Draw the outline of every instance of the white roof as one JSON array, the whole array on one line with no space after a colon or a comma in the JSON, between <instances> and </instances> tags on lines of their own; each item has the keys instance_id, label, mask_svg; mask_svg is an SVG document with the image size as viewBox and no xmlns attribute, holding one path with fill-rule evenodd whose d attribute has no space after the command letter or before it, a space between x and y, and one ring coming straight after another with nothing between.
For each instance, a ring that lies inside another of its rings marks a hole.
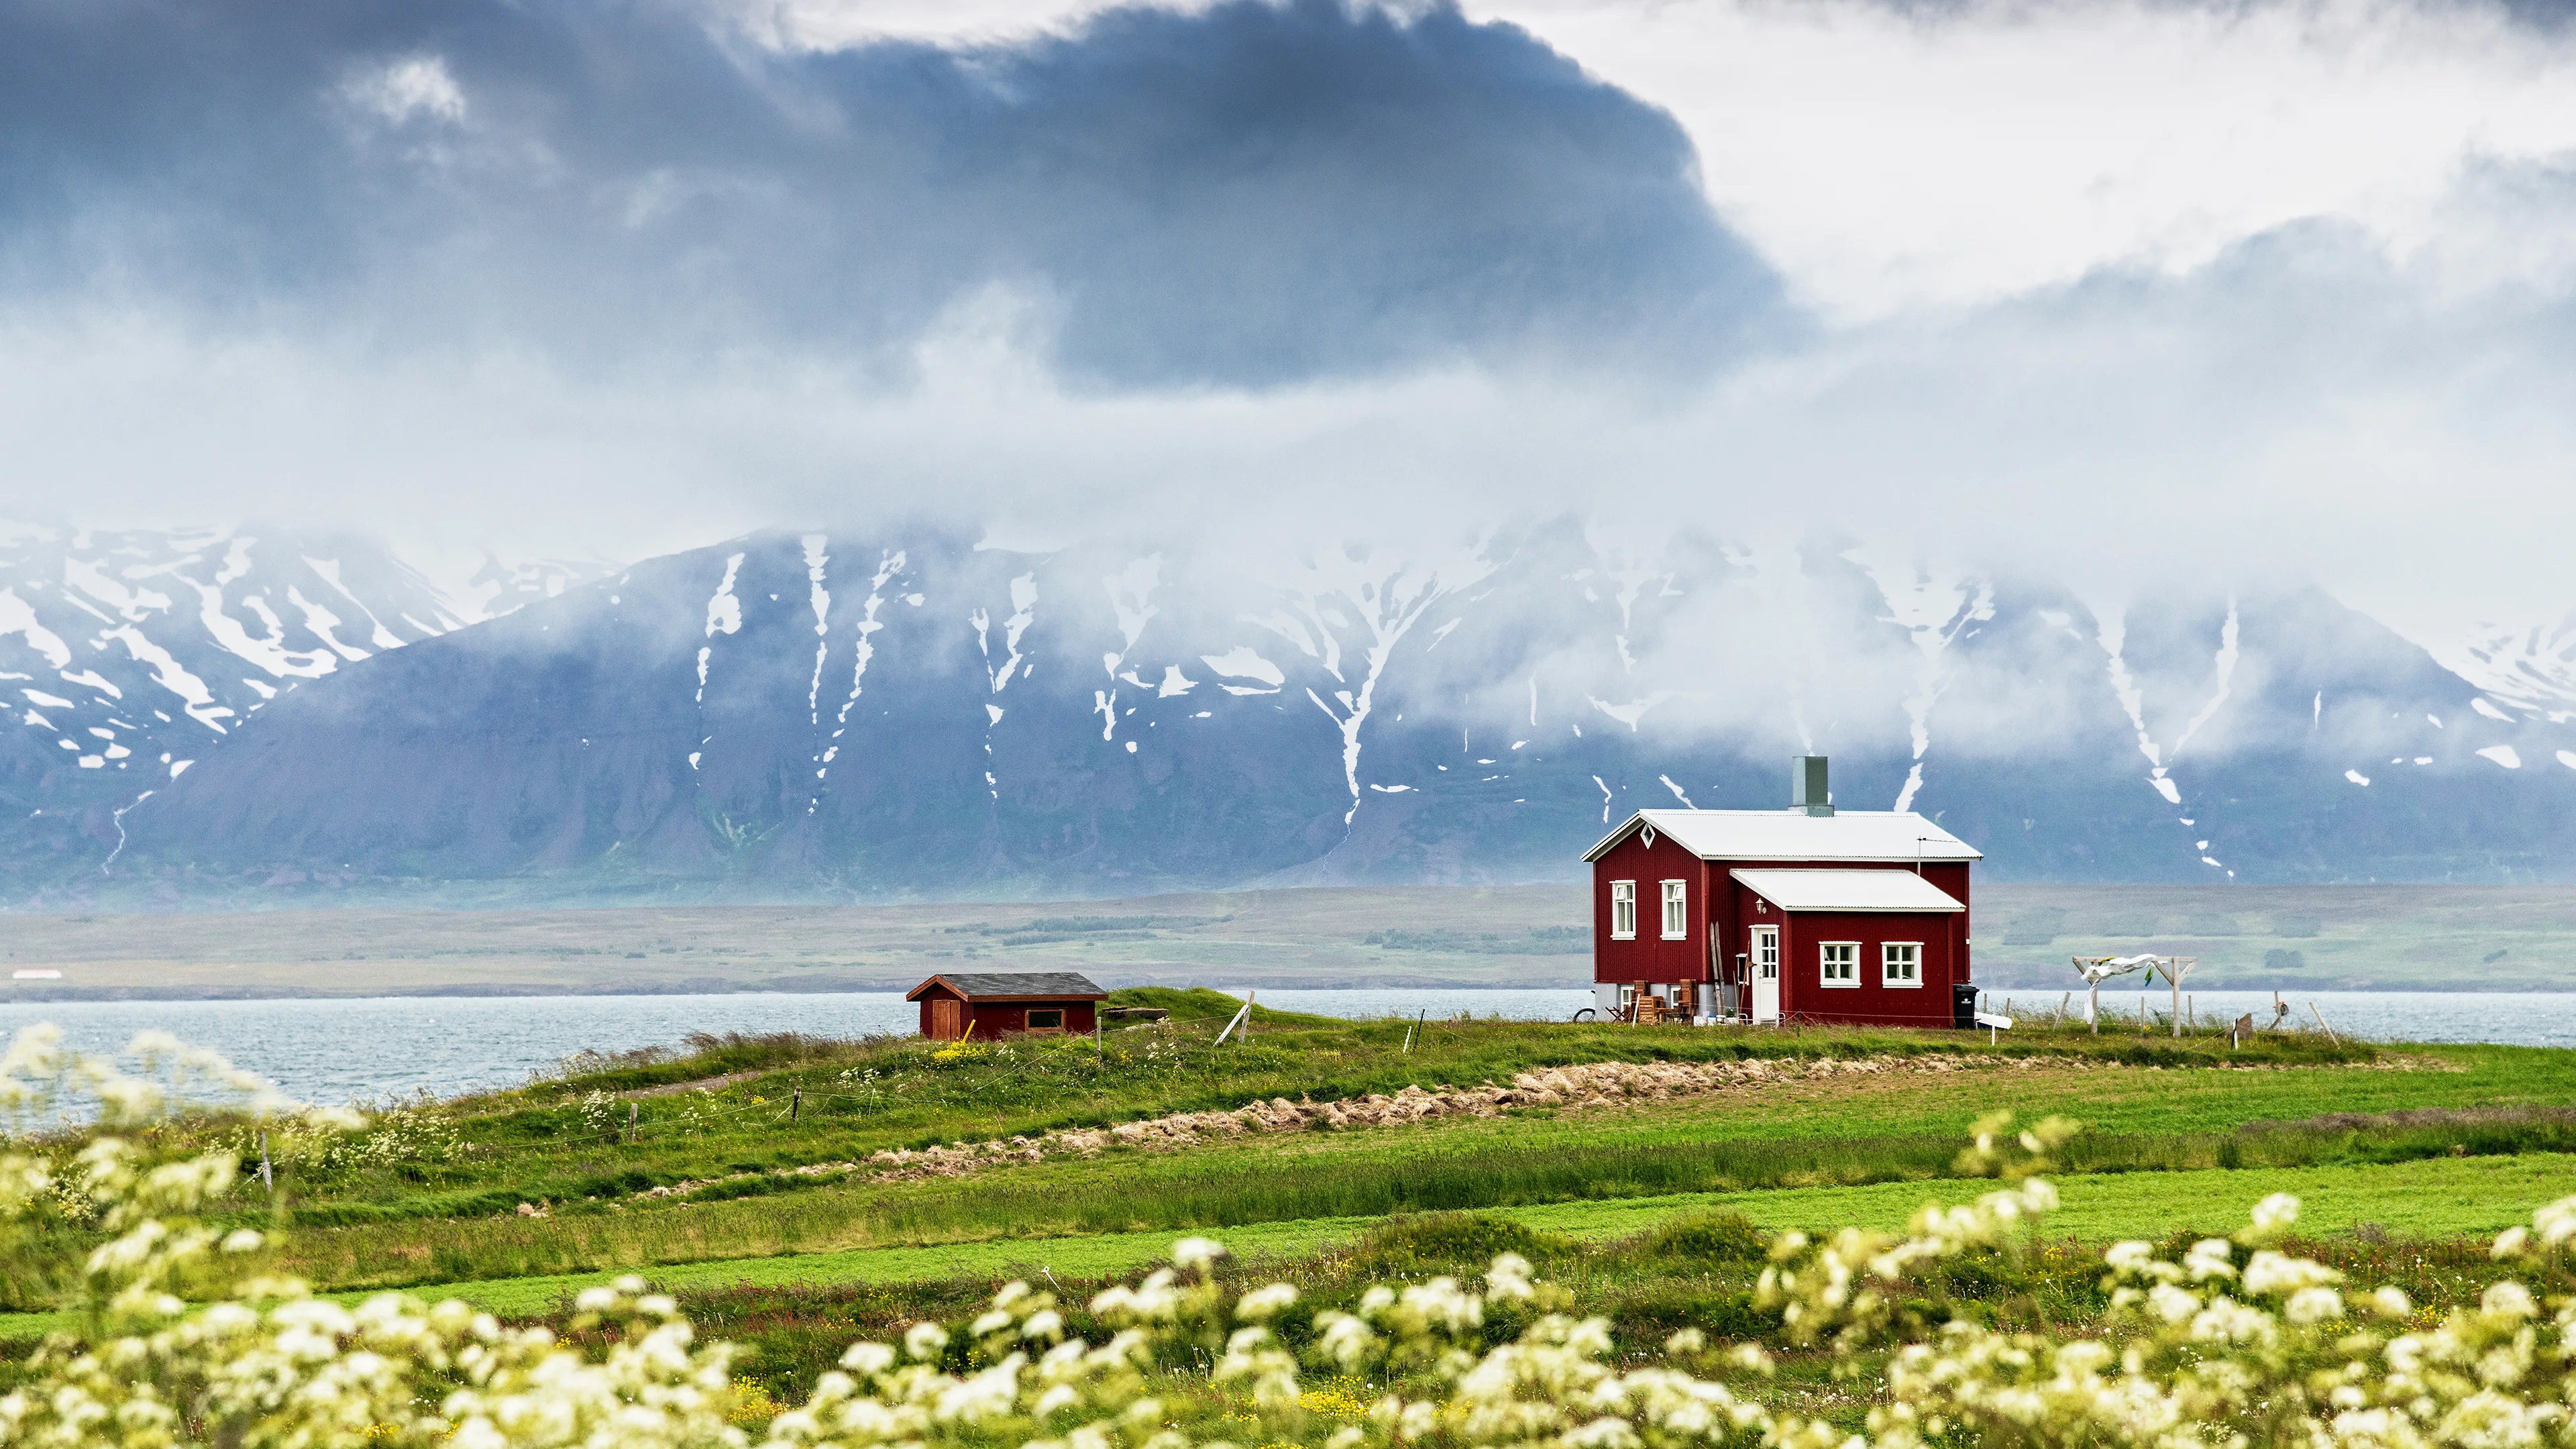
<instances>
[{"instance_id":1,"label":"white roof","mask_svg":"<svg viewBox=\"0 0 2576 1449\"><path fill-rule=\"evenodd\" d=\"M1829 816L1810 816L1802 810L1654 810L1640 811L1586 854L1585 860L1597 860L1633 830L1650 827L1703 859L1749 861L1834 861L1955 862L1981 859L1982 854L1916 812L1839 811Z\"/></svg>"},{"instance_id":2,"label":"white roof","mask_svg":"<svg viewBox=\"0 0 2576 1449\"><path fill-rule=\"evenodd\" d=\"M1851 870L1815 869L1739 869L1730 872L1732 878L1785 911L1882 912L1959 912L1966 907L1912 871L1883 869Z\"/></svg>"}]
</instances>

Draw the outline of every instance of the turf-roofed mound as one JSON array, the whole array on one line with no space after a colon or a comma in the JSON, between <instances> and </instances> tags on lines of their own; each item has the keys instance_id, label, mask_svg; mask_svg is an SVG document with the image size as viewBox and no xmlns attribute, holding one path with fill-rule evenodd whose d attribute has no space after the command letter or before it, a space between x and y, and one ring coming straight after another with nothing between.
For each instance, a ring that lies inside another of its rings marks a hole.
<instances>
[{"instance_id":1,"label":"turf-roofed mound","mask_svg":"<svg viewBox=\"0 0 2576 1449\"><path fill-rule=\"evenodd\" d=\"M1129 987L1111 991L1103 1005L1108 1008L1135 1007L1168 1010L1172 1023L1224 1023L1236 1015L1245 1004L1243 998L1206 988ZM1331 1027L1348 1025L1343 1019L1304 1013L1280 1011L1255 1001L1254 1026L1268 1025L1310 1027Z\"/></svg>"}]
</instances>

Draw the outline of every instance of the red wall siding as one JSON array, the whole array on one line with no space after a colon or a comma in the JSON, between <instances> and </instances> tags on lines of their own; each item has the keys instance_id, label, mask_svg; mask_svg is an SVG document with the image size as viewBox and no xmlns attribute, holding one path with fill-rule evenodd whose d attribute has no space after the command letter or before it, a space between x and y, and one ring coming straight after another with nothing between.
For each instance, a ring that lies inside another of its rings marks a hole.
<instances>
[{"instance_id":1,"label":"red wall siding","mask_svg":"<svg viewBox=\"0 0 2576 1449\"><path fill-rule=\"evenodd\" d=\"M1756 897L1727 874L1733 870L1806 868L1914 870L1912 862L1713 862L1719 882L1715 927L1730 968L1739 954L1750 956L1752 927L1783 924L1786 918L1778 909L1762 910ZM1951 963L1957 980L1971 980L1967 911L1944 914L1935 934L1924 937L1926 966L1937 956ZM1929 882L1963 904L1969 904L1969 863L1927 863L1921 870ZM1783 1012L1805 1009L1793 1004L1792 987L1783 986ZM1788 944L1793 933L1783 930L1784 984L1788 980ZM1858 938L1810 936L1811 940ZM1940 1016L1947 1022L1946 996ZM1814 917L1801 917L1801 929ZM1908 935L1879 939L1917 939Z\"/></svg>"},{"instance_id":2,"label":"red wall siding","mask_svg":"<svg viewBox=\"0 0 2576 1449\"><path fill-rule=\"evenodd\" d=\"M1090 1034L1096 1026L1096 1003L1088 1001L1048 1002L1043 1001L971 1002L966 1005L966 1019L973 1024L969 1039L982 1041L1025 1030L1027 1010L1061 1008L1065 1013L1065 1031L1072 1034ZM956 999L945 987L934 987L919 998L919 1033L927 1038L932 1033L932 1001L939 998Z\"/></svg>"},{"instance_id":3,"label":"red wall siding","mask_svg":"<svg viewBox=\"0 0 2576 1449\"><path fill-rule=\"evenodd\" d=\"M1709 981L1709 865L1659 833L1652 847L1643 843L1641 831L1627 837L1594 864L1596 983ZM1628 942L1611 938L1611 882L1626 878L1637 883L1637 938ZM1667 940L1661 937L1661 883L1670 878L1686 882L1689 931L1684 939Z\"/></svg>"},{"instance_id":4,"label":"red wall siding","mask_svg":"<svg viewBox=\"0 0 2576 1449\"><path fill-rule=\"evenodd\" d=\"M1958 913L1837 913L1803 912L1790 917L1792 928L1783 931L1782 976L1783 1014L1810 1020L1943 1027L1951 1021L1951 981L1965 978L1956 944ZM1922 946L1922 986L1890 989L1882 984L1881 944L1889 942L1919 942ZM1831 941L1859 943L1859 986L1827 988L1822 983L1820 946ZM1776 911L1762 920L1779 921L1783 914Z\"/></svg>"},{"instance_id":5,"label":"red wall siding","mask_svg":"<svg viewBox=\"0 0 2576 1449\"><path fill-rule=\"evenodd\" d=\"M1032 1009L1062 1009L1066 1015L1064 1029L1067 1033L1087 1035L1093 1031L1095 1019L1094 1003L1086 1001L1064 1002L1015 1002L1000 1003L971 1003L969 1009L975 1024L973 1039L984 1040L1004 1034L1027 1030L1026 1013Z\"/></svg>"}]
</instances>

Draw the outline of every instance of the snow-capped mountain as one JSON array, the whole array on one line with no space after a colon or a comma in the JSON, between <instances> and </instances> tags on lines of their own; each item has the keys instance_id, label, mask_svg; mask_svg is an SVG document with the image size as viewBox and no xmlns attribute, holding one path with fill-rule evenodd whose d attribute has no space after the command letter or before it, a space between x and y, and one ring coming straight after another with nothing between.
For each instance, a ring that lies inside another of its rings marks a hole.
<instances>
[{"instance_id":1,"label":"snow-capped mountain","mask_svg":"<svg viewBox=\"0 0 2576 1449\"><path fill-rule=\"evenodd\" d=\"M2576 721L2576 612L2553 623L2521 626L2486 626L2459 638L2438 640L2432 647L2436 659L2509 710L2545 716L2560 723Z\"/></svg>"},{"instance_id":2,"label":"snow-capped mountain","mask_svg":"<svg viewBox=\"0 0 2576 1449\"><path fill-rule=\"evenodd\" d=\"M273 648L332 667L191 741L194 766L122 815L126 844L110 870L129 882L536 878L567 894L678 888L868 898L1130 892L1170 886L1562 878L1601 829L1640 805L1783 805L1788 754L1828 752L1843 804L1918 808L1985 849L1999 878L2521 880L2576 875L2576 732L2546 699L2481 688L2396 634L2311 589L2130 607L2016 579L1933 575L1892 554L1830 541L1776 556L1688 536L1639 559L1564 521L1502 531L1444 554L1331 549L1273 569L1171 542L1096 541L1042 554L987 548L939 529L764 534L647 562L465 629L414 627L400 650L338 621L405 612L360 588L317 627L314 587L267 583ZM119 636L113 601L86 594L84 648ZM202 549L183 574L214 589L227 545ZM91 705L167 710L166 683Z\"/></svg>"},{"instance_id":3,"label":"snow-capped mountain","mask_svg":"<svg viewBox=\"0 0 2576 1449\"><path fill-rule=\"evenodd\" d=\"M565 565L508 567L491 561L463 603L451 598L375 540L279 530L104 531L0 524L0 690L5 690L7 728L0 730L0 795L19 817L0 852L21 874L105 864L122 841L121 815L172 782L281 694L384 651L441 634L583 581Z\"/></svg>"}]
</instances>

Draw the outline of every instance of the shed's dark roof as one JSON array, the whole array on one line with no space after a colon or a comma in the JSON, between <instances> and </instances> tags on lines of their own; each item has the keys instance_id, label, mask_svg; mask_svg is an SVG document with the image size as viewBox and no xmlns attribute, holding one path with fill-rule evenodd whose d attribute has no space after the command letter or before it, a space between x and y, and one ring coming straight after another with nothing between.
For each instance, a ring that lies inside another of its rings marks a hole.
<instances>
[{"instance_id":1,"label":"shed's dark roof","mask_svg":"<svg viewBox=\"0 0 2576 1449\"><path fill-rule=\"evenodd\" d=\"M992 998L1102 999L1108 994L1082 974L1069 972L1035 972L1027 973L938 973L907 992L906 1000L916 999L932 985L942 983L969 1000Z\"/></svg>"}]
</instances>

